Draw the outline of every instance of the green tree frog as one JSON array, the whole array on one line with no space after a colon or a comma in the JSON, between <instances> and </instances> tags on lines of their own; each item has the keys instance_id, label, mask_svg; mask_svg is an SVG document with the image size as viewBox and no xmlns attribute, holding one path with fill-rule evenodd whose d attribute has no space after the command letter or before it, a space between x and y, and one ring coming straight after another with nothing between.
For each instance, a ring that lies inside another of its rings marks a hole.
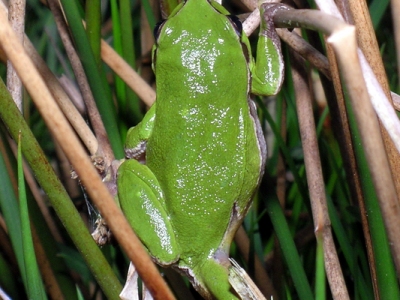
<instances>
[{"instance_id":1,"label":"green tree frog","mask_svg":"<svg viewBox=\"0 0 400 300\"><path fill-rule=\"evenodd\" d=\"M125 147L127 158L118 169L117 179L118 195L121 207L131 225L155 261L162 266L171 266L187 276L202 296L208 299L238 299L228 281L230 244L248 209L263 172L266 158L266 145L253 102L249 94L271 95L277 93L282 82L283 68L279 39L267 29L271 24L263 21L259 38L256 64L252 58L249 43L237 18L231 15L219 4L210 0L187 0L176 8L169 18L156 29L156 44L153 50L153 69L156 75L157 99L140 124L129 130ZM145 158L145 164L139 163L140 158Z\"/></svg>"}]
</instances>

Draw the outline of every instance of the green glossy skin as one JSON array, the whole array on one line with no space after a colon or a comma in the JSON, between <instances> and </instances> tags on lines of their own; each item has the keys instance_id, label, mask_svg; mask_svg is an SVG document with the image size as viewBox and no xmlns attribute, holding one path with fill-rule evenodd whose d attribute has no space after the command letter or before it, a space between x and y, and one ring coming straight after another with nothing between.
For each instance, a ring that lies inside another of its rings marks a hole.
<instances>
[{"instance_id":1,"label":"green glossy skin","mask_svg":"<svg viewBox=\"0 0 400 300\"><path fill-rule=\"evenodd\" d=\"M232 239L248 209L264 168L266 148L253 103L249 97L251 86L251 69L262 75L252 79L259 85L252 92L271 94L277 91L276 83L271 81L271 73L281 70L272 56L273 69L256 68L251 58L246 56L250 51L247 39L242 33L237 31L221 6L204 0L190 0L177 8L170 18L161 27L153 55L153 65L157 82L157 100L140 124L128 132L126 147L127 158L139 158L145 154L146 166L133 159L126 160L118 170L118 195L121 207L135 231L156 261L162 265L172 265L188 276L195 288L206 298L237 299L230 287L228 280L228 254Z\"/></svg>"}]
</instances>

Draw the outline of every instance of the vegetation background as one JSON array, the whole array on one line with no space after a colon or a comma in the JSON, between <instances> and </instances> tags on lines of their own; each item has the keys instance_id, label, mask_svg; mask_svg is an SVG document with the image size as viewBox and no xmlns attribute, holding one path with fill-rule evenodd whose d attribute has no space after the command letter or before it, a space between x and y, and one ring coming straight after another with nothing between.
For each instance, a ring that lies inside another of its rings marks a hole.
<instances>
[{"instance_id":1,"label":"vegetation background","mask_svg":"<svg viewBox=\"0 0 400 300\"><path fill-rule=\"evenodd\" d=\"M286 65L286 80L279 96L256 100L269 148L269 158L260 191L231 249L231 256L243 266L265 295L274 299L400 299L398 258L400 254L396 239L399 208L397 182L399 176L395 162L399 153L391 146L385 133L377 137L356 117L361 108L352 102L354 86L344 79L346 73L338 63L346 91L341 94L335 66L323 35L310 30L303 30L303 37L323 54L330 56L329 68L315 67L315 63L300 58L283 42ZM6 294L13 299L117 299L126 277L129 260L140 255L132 252L130 235L121 233L109 244L98 248L89 235L95 228L99 212L93 207L111 207L94 197L89 169L87 175L79 171L79 164L70 157L80 157L73 141L62 141L63 135L56 123L51 123L41 114L50 104L37 104L36 99L46 99L43 89L29 81L31 72L29 64L16 71L22 76L25 72L23 99L23 119L18 113L4 84L6 80L8 39L4 32L4 20L0 20L1 75L0 92L0 113L3 121L0 128L0 298ZM158 2L115 0L61 1L69 26L67 31L58 28L55 21L61 15L59 9L50 10L48 5L38 0L26 0L25 33L50 70L56 75L84 118L94 131L96 139L80 134L80 138L100 173L114 158L123 159L123 141L128 129L139 122L154 97L151 91L133 92L123 74L116 75L115 56L100 49L100 37L114 48L124 59L149 85L154 87L154 76L151 70L151 48L154 41L152 29L161 18ZM383 63L391 91L399 92L399 70L395 36L400 29L391 20L399 1L376 0L367 2L373 29L362 27L357 23L357 38L376 35L379 48L370 43L369 50L378 51L370 63L372 67ZM185 280L168 269L160 269L177 299L195 299L200 298ZM228 10L244 19L250 11L249 6L234 0L223 3ZM24 168L26 193L21 171L17 176L17 161L17 136L21 132L21 149L27 163ZM293 7L315 9L314 1L285 1ZM91 98L91 91L100 113L86 108L81 98ZM310 18L299 22L300 26L321 30L319 23ZM372 144L385 150L384 155L368 147L368 131L373 138ZM108 210L103 213L107 220L122 219ZM84 183L71 178L71 163ZM336 1L344 7L355 7L351 0ZM149 290L164 290L155 279ZM72 50L62 43L70 33ZM102 117L108 142L97 119L98 115ZM372 126L373 118L365 113L362 118ZM86 33L80 23L82 18L88 23ZM54 80L45 76L45 83L50 87ZM257 34L250 38L253 45L257 43ZM343 124L341 112L349 119ZM348 55L346 47L342 49L344 56ZM29 51L29 57L37 61L34 55ZM155 278L151 273L142 278ZM339 109L341 98L345 106ZM92 143L99 143L99 151Z\"/></svg>"}]
</instances>

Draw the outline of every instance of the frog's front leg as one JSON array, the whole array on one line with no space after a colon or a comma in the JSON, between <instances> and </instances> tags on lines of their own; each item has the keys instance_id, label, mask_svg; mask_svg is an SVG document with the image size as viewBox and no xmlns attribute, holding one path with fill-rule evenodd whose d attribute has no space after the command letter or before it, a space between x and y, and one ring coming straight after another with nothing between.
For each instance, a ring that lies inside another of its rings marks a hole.
<instances>
[{"instance_id":1,"label":"frog's front leg","mask_svg":"<svg viewBox=\"0 0 400 300\"><path fill-rule=\"evenodd\" d=\"M167 266L177 261L179 257L179 252L174 232L165 207L165 200L164 195L157 179L153 173L147 166L142 164L135 159L128 159L122 163L117 172L117 178L118 196L121 208L130 224L149 252L152 257L161 265ZM153 105L140 124L129 130L127 138L126 147L127 157L134 157L138 159L144 155L147 140L150 136L153 128L155 113L155 105Z\"/></svg>"},{"instance_id":2,"label":"frog's front leg","mask_svg":"<svg viewBox=\"0 0 400 300\"><path fill-rule=\"evenodd\" d=\"M259 95L268 96L277 94L281 87L284 77L284 63L281 48L280 39L275 29L273 20L273 16L279 9L287 9L287 6L281 4L271 3L265 3L260 6L261 22L259 36L257 47L257 54L255 63L250 64L252 75L252 84L251 89L252 93Z\"/></svg>"},{"instance_id":3,"label":"frog's front leg","mask_svg":"<svg viewBox=\"0 0 400 300\"><path fill-rule=\"evenodd\" d=\"M125 145L125 156L128 158L133 158L140 161L144 159L146 149L147 141L151 135L153 130L155 117L156 107L156 103L154 103L147 112L141 122L137 126L133 127L128 130Z\"/></svg>"}]
</instances>

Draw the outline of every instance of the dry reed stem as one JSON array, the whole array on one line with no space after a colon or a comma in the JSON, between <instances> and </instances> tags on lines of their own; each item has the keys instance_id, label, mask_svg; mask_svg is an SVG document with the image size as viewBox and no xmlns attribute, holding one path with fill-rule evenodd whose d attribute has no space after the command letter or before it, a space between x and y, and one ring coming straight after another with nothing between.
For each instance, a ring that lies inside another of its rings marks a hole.
<instances>
[{"instance_id":1,"label":"dry reed stem","mask_svg":"<svg viewBox=\"0 0 400 300\"><path fill-rule=\"evenodd\" d=\"M95 154L97 150L97 140L76 108L71 102L69 98L54 75L37 52L29 40L25 35L24 44L25 49L48 86L55 99L65 115L80 137L91 154ZM0 0L0 10L7 14L7 10L3 3Z\"/></svg>"},{"instance_id":2,"label":"dry reed stem","mask_svg":"<svg viewBox=\"0 0 400 300\"><path fill-rule=\"evenodd\" d=\"M72 103L57 79L40 56L26 35L24 36L24 47L30 57L46 83L58 105L59 105L65 115L89 151L93 156L96 153L98 146L97 140L83 118ZM8 14L7 8L1 0L0 2L0 11L6 14Z\"/></svg>"},{"instance_id":3,"label":"dry reed stem","mask_svg":"<svg viewBox=\"0 0 400 300\"><path fill-rule=\"evenodd\" d=\"M60 7L58 1L54 0L49 0L48 3L56 23L57 27L59 33L76 78L80 90L85 103L90 121L98 142L98 147L95 154L104 157L105 165L109 167L115 158L102 120L98 110L82 64L70 38L68 28Z\"/></svg>"},{"instance_id":4,"label":"dry reed stem","mask_svg":"<svg viewBox=\"0 0 400 300\"><path fill-rule=\"evenodd\" d=\"M51 72L30 41L26 37L24 46L28 54L31 58L40 73L47 84L48 87L54 98L65 116L71 124L90 154L93 155L97 153L98 143L96 138L79 112L73 104L53 73Z\"/></svg>"},{"instance_id":5,"label":"dry reed stem","mask_svg":"<svg viewBox=\"0 0 400 300\"><path fill-rule=\"evenodd\" d=\"M302 56L305 60L309 61L312 65L325 75L326 78L331 79L329 67L329 63L326 57L308 43L300 36L295 32L291 32L287 29L277 28L277 32L280 38L290 47L297 53Z\"/></svg>"},{"instance_id":6,"label":"dry reed stem","mask_svg":"<svg viewBox=\"0 0 400 300\"><path fill-rule=\"evenodd\" d=\"M382 155L375 159L371 153L371 158L367 158L373 178L374 185L376 190L391 248L395 264L398 278L400 275L400 244L398 230L400 221L395 221L400 219L398 197L398 192L400 188L400 179L396 175L395 181L388 173L398 174L399 165L399 157L400 138L397 136L400 131L400 122L392 106L385 73L382 66L381 59L377 46L375 37L371 37L371 31L373 32L369 17L365 17L368 13L364 3L351 2L352 15L354 15L357 26L362 26L366 23L368 32L364 34L363 32L358 31L357 37L362 44L363 49L367 50L367 56L374 65L374 72L378 74L379 82L375 76L363 53L358 49L358 58L360 62L362 70L360 76L364 76L369 97L367 105L371 102L374 109L386 131L382 129L383 133L383 139L386 152L376 153L374 155ZM320 8L324 11L342 20L342 16L332 0L316 0ZM380 179L379 168L376 162L382 160L388 161L386 158L386 154L388 155L389 163L385 165L389 170L383 170L384 176ZM361 134L363 140L374 138L368 135L368 130L364 130L365 137ZM358 111L354 103L356 98L352 98L355 115L363 113ZM382 192L386 183L388 185L387 190ZM378 143L382 140L375 137L375 142ZM390 135L391 140L388 139L386 132ZM350 82L350 85L357 85L357 83ZM364 36L358 38L359 33ZM397 150L393 149L393 142ZM376 170L371 166L375 164ZM342 8L346 11L346 5ZM395 185L394 194L392 188ZM351 75L346 78L352 79ZM372 125L372 123L364 126Z\"/></svg>"},{"instance_id":7,"label":"dry reed stem","mask_svg":"<svg viewBox=\"0 0 400 300\"><path fill-rule=\"evenodd\" d=\"M130 66L123 58L116 53L114 49L110 46L103 40L101 42L101 55L103 60L117 75L123 79L126 84L138 95L147 106L151 106L154 102L156 98L155 92Z\"/></svg>"},{"instance_id":8,"label":"dry reed stem","mask_svg":"<svg viewBox=\"0 0 400 300\"><path fill-rule=\"evenodd\" d=\"M50 92L29 57L24 50L8 23L6 14L2 10L0 13L0 42L6 54L13 64L24 85L27 89L44 119L49 129L54 135L79 175L93 201L97 206L122 247L125 251L129 258L135 265L138 270L141 277L156 299L174 299L173 295L161 277L153 263L125 218L122 212L115 204L114 200L101 180L88 157L61 111L52 98Z\"/></svg>"},{"instance_id":9,"label":"dry reed stem","mask_svg":"<svg viewBox=\"0 0 400 300\"><path fill-rule=\"evenodd\" d=\"M360 51L359 56L364 77L368 84L367 85L369 95L375 111L383 125L388 132L398 151L400 151L400 122L392 106L373 73L363 54ZM325 14L315 10L291 10L278 12L274 17L274 21L278 27L299 27L303 27L320 31L325 34L330 35L335 30L339 30L342 26L346 26L337 8L335 6L331 13L335 13L335 17ZM324 5L329 5L330 1L326 0L326 2L321 1ZM319 3L320 3L320 0L315 0Z\"/></svg>"},{"instance_id":10,"label":"dry reed stem","mask_svg":"<svg viewBox=\"0 0 400 300\"><path fill-rule=\"evenodd\" d=\"M369 98L368 92L358 57L355 29L352 25L334 33L328 38L328 42L333 46L342 75L346 83L347 88L352 104L355 117L359 128L363 146L379 202L384 218L385 225L388 235L397 271L399 272L400 268L400 231L397 229L400 228L400 207L398 203L397 196L381 135L378 120Z\"/></svg>"},{"instance_id":11,"label":"dry reed stem","mask_svg":"<svg viewBox=\"0 0 400 300\"><path fill-rule=\"evenodd\" d=\"M372 70L379 84L382 88L390 104L393 102L391 98L390 89L382 59L379 47L372 24L368 8L365 1L359 1L349 0L348 2L357 32L357 39L359 46ZM389 161L390 166L393 174L400 174L400 149L396 149L394 144L385 128L381 126L382 135ZM395 176L393 177L398 197L400 196L400 176ZM378 99L377 101L381 102L385 100Z\"/></svg>"},{"instance_id":12,"label":"dry reed stem","mask_svg":"<svg viewBox=\"0 0 400 300\"><path fill-rule=\"evenodd\" d=\"M8 16L11 26L21 42L22 42L24 38L25 12L25 0L9 0L9 14ZM7 64L7 88L10 93L12 98L21 112L23 108L23 93L21 80L19 78L10 61L8 59Z\"/></svg>"},{"instance_id":13,"label":"dry reed stem","mask_svg":"<svg viewBox=\"0 0 400 300\"><path fill-rule=\"evenodd\" d=\"M353 100L353 106L356 113L365 117L359 117L359 127L367 126L366 128L372 128L374 123L369 118L375 119L377 114L398 148L400 148L400 137L396 138L400 132L400 122L396 115L392 106L383 91L361 51L356 48L358 52L358 56L352 57L348 56L348 42L344 42L345 46L341 50L343 55L347 55L347 62L339 64L341 68L361 64L362 72L352 74L361 76L346 76L349 91L353 92L352 87L357 87L361 86L359 82L361 80L365 87L364 78L368 84L366 86L368 94L362 105L358 105L362 97L350 94ZM383 143L380 135L376 136L377 132L363 129L361 135L363 140L368 140L372 138L375 141L364 147L366 152L371 152L368 161L373 178L374 185L376 190L385 222L386 230L388 234L398 276L400 276L400 233L398 229L400 225L400 211L397 196L391 176L391 171L386 156L385 148L379 149L379 143ZM284 18L291 20L292 26L298 23L308 28L318 29L327 34L332 34L333 28L337 33L346 25L340 24L340 20L325 15L323 19L314 11L300 11L295 14L290 12L283 12L276 15L274 21L285 23ZM366 113L365 106L373 104L374 111ZM326 6L331 1L320 1ZM363 118L367 118L363 124L361 122ZM337 49L336 54L340 54ZM360 112L356 111L360 108ZM373 138L371 134L375 135ZM382 171L384 175L381 176Z\"/></svg>"},{"instance_id":14,"label":"dry reed stem","mask_svg":"<svg viewBox=\"0 0 400 300\"><path fill-rule=\"evenodd\" d=\"M337 2L339 8L346 22L350 24L356 24L358 40L362 42L360 45L363 51L371 52L371 49L376 48L372 51L375 52L375 60L381 60L380 53L376 53L377 48L377 44L368 11L364 2L355 5L361 5L361 12L354 11L355 7L354 3L350 5L349 1L342 0ZM377 279L376 260L374 254L367 213L361 188L361 183L359 177L358 172L349 171L351 181L349 185L353 198L357 200L359 206L367 253L371 277L375 299L380 299L379 290ZM332 67L332 72L336 72L334 84L337 90L337 95L340 95L340 99L343 103L343 108L344 110L343 93L339 73L333 51L332 47L328 45L327 47L330 60L333 62ZM348 152L351 156L351 163L356 165L353 151ZM356 171L357 166L350 166ZM371 31L367 33L362 32L365 30ZM353 19L353 14L358 15ZM369 39L369 43L364 42ZM365 45L369 45L366 50ZM346 145L341 145L341 147L346 147ZM379 67L379 64L373 63ZM384 129L382 133L386 133ZM368 60L371 64L371 59ZM368 16L365 15L366 12Z\"/></svg>"},{"instance_id":15,"label":"dry reed stem","mask_svg":"<svg viewBox=\"0 0 400 300\"><path fill-rule=\"evenodd\" d=\"M355 155L353 145L347 114L345 101L343 93L339 71L334 53L332 47L327 43L327 55L330 62L332 79L335 91L336 99L333 99L328 93L327 98L332 119L337 121L333 123L333 124L339 143L346 171L346 176L351 194L351 199L354 199L358 204L360 210L361 220L368 257L369 265L374 289L375 299L379 299L376 271L376 264L373 249L366 208L365 206L363 193Z\"/></svg>"},{"instance_id":16,"label":"dry reed stem","mask_svg":"<svg viewBox=\"0 0 400 300\"><path fill-rule=\"evenodd\" d=\"M60 84L65 91L68 96L81 115L85 115L86 113L86 107L83 101L82 96L79 89L75 84L73 80L69 78L66 74L61 74L58 78L58 80Z\"/></svg>"},{"instance_id":17,"label":"dry reed stem","mask_svg":"<svg viewBox=\"0 0 400 300\"><path fill-rule=\"evenodd\" d=\"M258 8L257 8L250 14L242 24L244 33L248 36L255 31L255 29L259 26L260 22L260 12Z\"/></svg>"},{"instance_id":18,"label":"dry reed stem","mask_svg":"<svg viewBox=\"0 0 400 300\"><path fill-rule=\"evenodd\" d=\"M308 185L316 235L322 237L325 263L325 267L332 294L334 299L349 299L349 297L342 272L331 232L331 226L327 206L324 183L316 133L311 97L307 80L307 74L304 68L301 64L300 56L294 53L291 55L292 67L292 75L296 96L296 105L305 163L307 181Z\"/></svg>"}]
</instances>

